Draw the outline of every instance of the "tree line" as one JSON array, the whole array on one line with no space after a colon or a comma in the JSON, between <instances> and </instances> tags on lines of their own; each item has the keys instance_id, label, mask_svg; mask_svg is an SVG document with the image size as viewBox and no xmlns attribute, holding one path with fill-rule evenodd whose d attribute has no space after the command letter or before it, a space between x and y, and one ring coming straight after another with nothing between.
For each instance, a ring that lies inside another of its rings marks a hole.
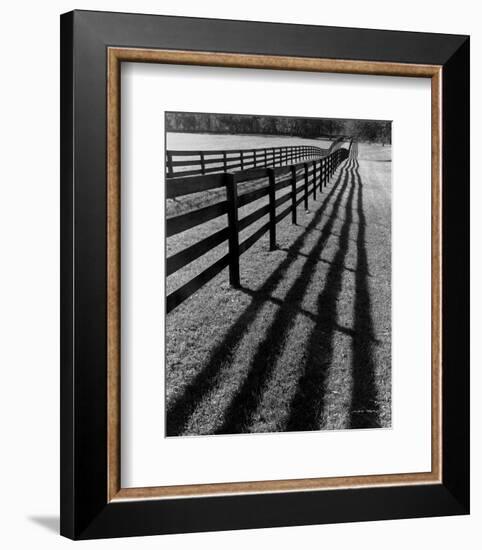
<instances>
[{"instance_id":1,"label":"tree line","mask_svg":"<svg viewBox=\"0 0 482 550\"><path fill-rule=\"evenodd\" d=\"M323 138L334 138L338 136L351 136L360 141L375 142L387 144L391 143L391 122L368 120L289 117L282 117L258 115L246 115L176 112L165 112L165 127L167 132L245 134L288 135L312 139Z\"/></svg>"}]
</instances>

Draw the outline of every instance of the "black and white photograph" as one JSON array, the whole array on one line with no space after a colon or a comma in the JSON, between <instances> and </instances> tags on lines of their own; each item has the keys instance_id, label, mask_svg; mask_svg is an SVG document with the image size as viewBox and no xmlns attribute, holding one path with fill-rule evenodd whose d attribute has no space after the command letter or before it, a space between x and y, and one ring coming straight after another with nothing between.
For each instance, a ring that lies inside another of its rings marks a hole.
<instances>
[{"instance_id":1,"label":"black and white photograph","mask_svg":"<svg viewBox=\"0 0 482 550\"><path fill-rule=\"evenodd\" d=\"M482 92L482 34L478 3L464 0L449 7L438 1L364 2L165 0L161 2L28 0L3 4L2 158L0 326L2 483L0 547L9 550L71 550L74 540L82 550L301 550L320 546L342 550L473 550L480 546L482 517L482 438L476 437L482 406L476 392L482 385L482 348L476 344L482 328L482 258L480 251L482 187L478 182L482 133L477 132Z\"/></svg>"},{"instance_id":2,"label":"black and white photograph","mask_svg":"<svg viewBox=\"0 0 482 550\"><path fill-rule=\"evenodd\" d=\"M166 297L165 412L166 437L390 428L392 424L391 283L392 121L330 118L182 112L165 112L165 203Z\"/></svg>"}]
</instances>

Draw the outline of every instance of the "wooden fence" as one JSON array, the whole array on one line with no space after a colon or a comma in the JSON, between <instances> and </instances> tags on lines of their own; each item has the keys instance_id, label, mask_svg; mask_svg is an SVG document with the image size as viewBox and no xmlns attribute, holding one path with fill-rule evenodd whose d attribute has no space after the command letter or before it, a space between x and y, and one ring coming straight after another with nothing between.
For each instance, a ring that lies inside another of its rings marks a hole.
<instances>
[{"instance_id":1,"label":"wooden fence","mask_svg":"<svg viewBox=\"0 0 482 550\"><path fill-rule=\"evenodd\" d=\"M205 175L219 172L240 171L252 168L265 167L287 166L305 160L319 158L327 153L328 151L315 146L293 146L237 150L226 150L188 151L166 150L166 177Z\"/></svg>"},{"instance_id":2,"label":"wooden fence","mask_svg":"<svg viewBox=\"0 0 482 550\"><path fill-rule=\"evenodd\" d=\"M166 312L171 311L228 266L230 284L235 288L240 286L239 257L258 241L268 231L270 251L276 249L276 225L291 213L292 223L297 224L297 206L303 203L306 210L310 195L316 200L316 194L326 186L337 167L348 157L349 151L343 147L324 157L280 167L252 168L234 172L166 178L166 198L173 198L217 188L226 188L226 199L190 212L170 217L166 222L166 239L187 230L226 214L228 225L166 259L166 277L194 261L224 242L228 241L228 252L188 282L167 296ZM268 197L267 203L239 220L239 208L264 197ZM238 184L266 178L267 185L238 195ZM265 216L268 220L245 240L240 243L239 233ZM288 192L276 199L276 192L285 188L290 188ZM279 212L277 209L288 202L287 206Z\"/></svg>"}]
</instances>

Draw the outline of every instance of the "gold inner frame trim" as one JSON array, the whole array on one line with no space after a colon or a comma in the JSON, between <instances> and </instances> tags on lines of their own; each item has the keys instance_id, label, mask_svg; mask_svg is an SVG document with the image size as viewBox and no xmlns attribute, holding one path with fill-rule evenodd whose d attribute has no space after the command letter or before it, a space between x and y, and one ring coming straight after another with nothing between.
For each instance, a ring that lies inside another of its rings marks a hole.
<instances>
[{"instance_id":1,"label":"gold inner frame trim","mask_svg":"<svg viewBox=\"0 0 482 550\"><path fill-rule=\"evenodd\" d=\"M110 47L107 53L107 156L107 281L108 309L107 313L108 425L108 477L107 496L109 502L150 499L256 493L318 490L441 483L442 467L442 426L441 301L442 276L441 189L441 144L442 66L275 56ZM432 412L431 441L432 464L430 472L280 480L130 488L121 488L120 441L121 434L120 377L120 189L121 182L120 165L120 106L121 100L120 72L122 62L133 62L241 68L339 73L431 78L432 147L431 154L432 179L431 246L432 276L432 321L431 408Z\"/></svg>"}]
</instances>

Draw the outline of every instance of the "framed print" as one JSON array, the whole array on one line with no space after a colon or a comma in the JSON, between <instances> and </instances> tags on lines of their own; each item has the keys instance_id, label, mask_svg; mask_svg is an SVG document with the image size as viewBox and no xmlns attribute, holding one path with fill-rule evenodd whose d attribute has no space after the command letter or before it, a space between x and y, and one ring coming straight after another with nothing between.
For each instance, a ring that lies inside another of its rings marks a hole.
<instances>
[{"instance_id":1,"label":"framed print","mask_svg":"<svg viewBox=\"0 0 482 550\"><path fill-rule=\"evenodd\" d=\"M77 539L464 514L469 513L469 382L468 363L469 37L462 36L79 11L61 16L61 534Z\"/></svg>"}]
</instances>

